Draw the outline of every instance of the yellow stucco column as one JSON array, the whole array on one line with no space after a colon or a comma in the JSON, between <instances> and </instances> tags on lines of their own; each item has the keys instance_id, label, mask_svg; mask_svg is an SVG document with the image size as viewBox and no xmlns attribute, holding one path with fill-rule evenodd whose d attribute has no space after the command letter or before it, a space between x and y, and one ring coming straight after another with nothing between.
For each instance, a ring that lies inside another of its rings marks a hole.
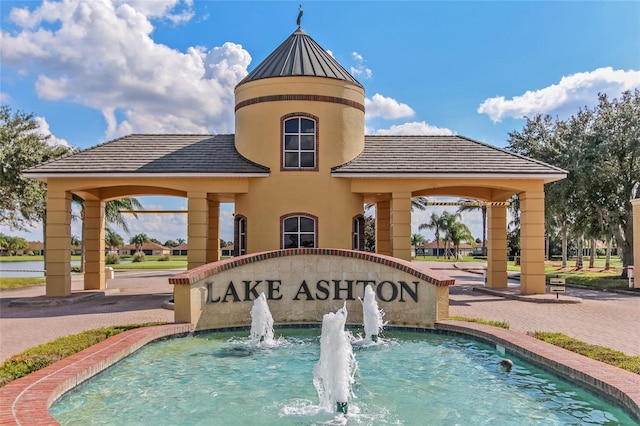
<instances>
[{"instance_id":1,"label":"yellow stucco column","mask_svg":"<svg viewBox=\"0 0 640 426\"><path fill-rule=\"evenodd\" d=\"M375 241L376 253L384 255L391 255L390 236L390 201L381 201L376 204L375 236Z\"/></svg>"},{"instance_id":2,"label":"yellow stucco column","mask_svg":"<svg viewBox=\"0 0 640 426\"><path fill-rule=\"evenodd\" d=\"M71 255L70 251L71 237L71 194L66 191L58 191L50 189L47 192L46 235L46 297L67 296L71 294L71 271L70 267Z\"/></svg>"},{"instance_id":3,"label":"yellow stucco column","mask_svg":"<svg viewBox=\"0 0 640 426\"><path fill-rule=\"evenodd\" d=\"M219 261L221 257L220 242L220 228L219 224L220 210L220 203L216 201L210 200L208 202L208 230L207 253L207 263Z\"/></svg>"},{"instance_id":4,"label":"yellow stucco column","mask_svg":"<svg viewBox=\"0 0 640 426\"><path fill-rule=\"evenodd\" d=\"M391 248L392 256L405 260L411 261L411 192L392 192L391 207Z\"/></svg>"},{"instance_id":5,"label":"yellow stucco column","mask_svg":"<svg viewBox=\"0 0 640 426\"><path fill-rule=\"evenodd\" d=\"M100 290L106 288L105 283L105 214L104 201L84 200L84 223L83 241L85 254L84 258L85 264L84 271L84 290Z\"/></svg>"},{"instance_id":6,"label":"yellow stucco column","mask_svg":"<svg viewBox=\"0 0 640 426\"><path fill-rule=\"evenodd\" d=\"M639 277L640 273L640 198L636 198L638 199L631 200L633 211L633 231L634 273L634 288L640 288L640 281Z\"/></svg>"},{"instance_id":7,"label":"yellow stucco column","mask_svg":"<svg viewBox=\"0 0 640 426\"><path fill-rule=\"evenodd\" d=\"M528 191L520 194L521 219L521 233L520 237L521 255L521 294L542 294L546 293L545 266L545 258L544 235L545 231L544 206L544 193L541 187L541 191Z\"/></svg>"},{"instance_id":8,"label":"yellow stucco column","mask_svg":"<svg viewBox=\"0 0 640 426\"><path fill-rule=\"evenodd\" d=\"M187 231L188 247L187 266L189 270L207 263L208 225L208 217L209 219L207 193L203 192L188 191L188 220Z\"/></svg>"},{"instance_id":9,"label":"yellow stucco column","mask_svg":"<svg viewBox=\"0 0 640 426\"><path fill-rule=\"evenodd\" d=\"M489 206L487 209L487 257L487 281L486 286L490 288L506 288L508 284L507 279L507 214L506 207L502 206Z\"/></svg>"}]
</instances>

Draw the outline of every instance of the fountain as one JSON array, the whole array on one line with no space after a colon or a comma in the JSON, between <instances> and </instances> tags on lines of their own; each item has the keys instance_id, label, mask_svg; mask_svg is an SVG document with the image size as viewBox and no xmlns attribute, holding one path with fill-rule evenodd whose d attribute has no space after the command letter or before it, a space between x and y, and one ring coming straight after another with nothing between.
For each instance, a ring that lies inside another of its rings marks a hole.
<instances>
[{"instance_id":1,"label":"fountain","mask_svg":"<svg viewBox=\"0 0 640 426\"><path fill-rule=\"evenodd\" d=\"M375 296L375 292L370 284L365 289L364 301L359 298L359 299L363 305L363 318L365 337L365 342L371 341L372 342L377 342L379 333L380 333L386 324L383 321L384 312L378 308L378 305Z\"/></svg>"},{"instance_id":2,"label":"fountain","mask_svg":"<svg viewBox=\"0 0 640 426\"><path fill-rule=\"evenodd\" d=\"M356 341L345 328L348 314L346 306L324 315L319 339L315 328L280 329L278 342L274 341L273 320L264 293L254 300L250 338L239 343L233 332L218 332L198 337L158 341L124 360L116 367L80 388L67 394L51 408L52 416L63 424L86 422L88 411L96 423L108 423L116 417L124 423L176 424L188 419L194 423L225 424L258 422L263 425L340 424L353 421L358 424L422 424L427 409L431 423L444 424L466 419L471 423L500 423L514 416L514 407L518 407L519 422L538 422L542 419L549 424L588 423L635 424L621 408L613 407L584 391L520 362L516 365L493 347L462 339L427 333L388 330L384 339L376 339L384 325L372 288L367 287L362 302L366 338ZM375 341L375 347L359 351L357 361L351 344L367 341ZM311 369L319 404L314 403L308 376ZM352 389L359 367L357 401ZM166 394L173 394L172 404L166 404ZM271 349L277 345L278 350L260 350L264 345Z\"/></svg>"},{"instance_id":3,"label":"fountain","mask_svg":"<svg viewBox=\"0 0 640 426\"><path fill-rule=\"evenodd\" d=\"M251 341L259 345L263 344L268 345L273 345L274 343L273 319L270 310L268 306L266 297L264 293L260 293L259 297L255 299L251 312L251 330L250 335Z\"/></svg>"},{"instance_id":4,"label":"fountain","mask_svg":"<svg viewBox=\"0 0 640 426\"><path fill-rule=\"evenodd\" d=\"M320 344L320 358L314 369L314 377L313 381L319 396L321 406L331 410L334 404L338 413L348 414L348 400L352 393L351 389L357 365L351 346L351 336L345 329L347 315L346 302L345 305L335 313L328 313L323 316Z\"/></svg>"}]
</instances>

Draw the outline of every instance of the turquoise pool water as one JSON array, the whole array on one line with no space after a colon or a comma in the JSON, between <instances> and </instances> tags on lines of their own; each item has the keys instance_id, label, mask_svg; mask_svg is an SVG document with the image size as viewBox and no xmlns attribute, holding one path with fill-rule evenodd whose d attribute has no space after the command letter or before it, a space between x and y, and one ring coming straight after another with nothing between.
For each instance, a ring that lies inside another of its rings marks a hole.
<instances>
[{"instance_id":1,"label":"turquoise pool water","mask_svg":"<svg viewBox=\"0 0 640 426\"><path fill-rule=\"evenodd\" d=\"M376 346L353 345L358 366L347 416L328 412L320 407L313 383L313 368L318 361L320 329L275 330L279 342L272 348L256 348L248 343L248 333L214 333L153 343L63 397L50 408L56 421L66 425L340 425L637 425L624 411L587 392L517 359L511 372L505 372L499 364L503 357L490 346L474 341L436 334L386 331Z\"/></svg>"}]
</instances>

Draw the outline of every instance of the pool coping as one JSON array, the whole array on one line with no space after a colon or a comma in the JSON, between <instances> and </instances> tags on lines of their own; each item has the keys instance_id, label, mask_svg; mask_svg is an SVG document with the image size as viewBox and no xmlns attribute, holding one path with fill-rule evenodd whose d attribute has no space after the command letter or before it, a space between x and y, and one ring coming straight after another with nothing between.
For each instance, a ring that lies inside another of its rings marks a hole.
<instances>
[{"instance_id":1,"label":"pool coping","mask_svg":"<svg viewBox=\"0 0 640 426\"><path fill-rule=\"evenodd\" d=\"M193 327L189 324L168 324L134 329L119 334L0 388L0 425L58 425L49 412L49 407L68 391L151 342L162 338L183 336L193 333ZM481 324L449 320L436 322L435 330L439 332L460 335L497 345L508 354L513 354L579 385L620 406L640 422L640 375L629 372L552 345L521 333Z\"/></svg>"}]
</instances>

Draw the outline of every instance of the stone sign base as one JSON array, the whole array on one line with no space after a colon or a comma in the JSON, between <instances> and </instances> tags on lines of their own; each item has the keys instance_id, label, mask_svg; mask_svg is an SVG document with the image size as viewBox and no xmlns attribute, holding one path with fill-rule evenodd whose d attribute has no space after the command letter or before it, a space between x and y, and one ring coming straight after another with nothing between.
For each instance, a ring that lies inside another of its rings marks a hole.
<instances>
[{"instance_id":1,"label":"stone sign base","mask_svg":"<svg viewBox=\"0 0 640 426\"><path fill-rule=\"evenodd\" d=\"M366 286L370 285L375 290L378 306L384 313L384 320L390 324L433 328L436 321L448 319L449 295L448 286L455 284L453 279L417 264L390 257L360 251L310 248L281 250L251 254L232 258L201 266L171 277L169 281L174 287L175 321L190 323L198 330L251 325L250 312L255 299L264 293L275 324L321 323L324 314L338 310L346 303L350 324L362 324L362 302Z\"/></svg>"}]
</instances>

